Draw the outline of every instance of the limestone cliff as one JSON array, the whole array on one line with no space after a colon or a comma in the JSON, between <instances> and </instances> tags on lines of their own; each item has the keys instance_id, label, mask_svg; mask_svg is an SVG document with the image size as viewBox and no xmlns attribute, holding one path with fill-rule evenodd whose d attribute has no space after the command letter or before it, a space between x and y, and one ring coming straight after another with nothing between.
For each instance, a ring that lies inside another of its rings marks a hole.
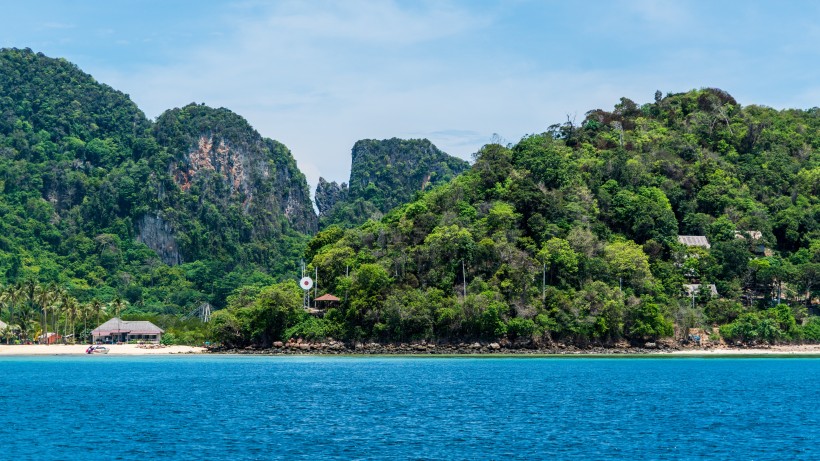
<instances>
[{"instance_id":1,"label":"limestone cliff","mask_svg":"<svg viewBox=\"0 0 820 461\"><path fill-rule=\"evenodd\" d=\"M291 153L283 144L260 136L243 118L224 108L218 109L193 104L182 108L169 110L158 118L154 131L158 144L169 152L168 173L181 194L165 206L158 215L171 225L171 234L177 239L184 259L207 256L210 251L230 251L231 245L279 239L290 233L311 234L317 230L317 218L312 207L305 177L298 169ZM156 252L162 244L141 233L140 238Z\"/></svg>"},{"instance_id":2,"label":"limestone cliff","mask_svg":"<svg viewBox=\"0 0 820 461\"><path fill-rule=\"evenodd\" d=\"M446 182L470 167L467 162L444 153L426 139L416 139L406 140L393 138L385 140L360 140L353 146L351 173L349 184L346 188L321 180L316 191L316 200L322 227L332 224L354 225L372 218L377 219L392 208L411 201L415 194L439 183Z\"/></svg>"},{"instance_id":3,"label":"limestone cliff","mask_svg":"<svg viewBox=\"0 0 820 461\"><path fill-rule=\"evenodd\" d=\"M324 178L320 177L315 194L315 202L320 216L324 215L336 205L336 204L347 199L348 187L346 183L339 184L335 181L331 182L326 181Z\"/></svg>"}]
</instances>

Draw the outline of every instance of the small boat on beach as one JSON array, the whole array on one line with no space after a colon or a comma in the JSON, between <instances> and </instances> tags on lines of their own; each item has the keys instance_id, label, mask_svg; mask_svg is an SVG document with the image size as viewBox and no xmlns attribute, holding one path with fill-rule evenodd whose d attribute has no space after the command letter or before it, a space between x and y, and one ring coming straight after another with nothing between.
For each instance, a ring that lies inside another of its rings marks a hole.
<instances>
[{"instance_id":1,"label":"small boat on beach","mask_svg":"<svg viewBox=\"0 0 820 461\"><path fill-rule=\"evenodd\" d=\"M89 354L106 354L110 351L107 347L103 346L90 346L90 347L86 349L86 353Z\"/></svg>"}]
</instances>

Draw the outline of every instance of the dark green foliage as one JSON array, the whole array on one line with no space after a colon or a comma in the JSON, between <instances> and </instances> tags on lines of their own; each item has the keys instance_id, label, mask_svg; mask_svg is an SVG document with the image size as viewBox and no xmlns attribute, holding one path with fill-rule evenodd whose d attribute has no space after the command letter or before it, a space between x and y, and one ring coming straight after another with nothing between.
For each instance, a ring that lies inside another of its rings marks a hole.
<instances>
[{"instance_id":1,"label":"dark green foliage","mask_svg":"<svg viewBox=\"0 0 820 461\"><path fill-rule=\"evenodd\" d=\"M308 244L308 234L318 229L304 178L286 147L255 132L244 119L229 111L194 104L168 111L152 124L125 95L99 83L69 63L24 50L5 49L0 57L0 284L23 287L62 286L80 303L128 304L128 315L185 316L207 302L222 310L214 315L212 333L226 345L264 345L291 337L395 340L494 339L610 344L625 339L638 342L671 335L673 318L682 337L690 327L718 324L727 340L750 342L816 340L817 295L820 288L820 109L778 111L760 106L742 107L724 91L710 88L657 97L643 106L623 97L611 111L591 110L581 124L558 124L509 146L489 144L476 153L474 166L446 155L425 140L362 140L354 146L350 186L324 182L316 195L324 229ZM319 273L320 290L342 298L319 320L299 310L300 292L274 282L296 276L300 257ZM169 325L173 341L197 342L205 336L200 327ZM37 311L32 301L20 303L14 318L35 333ZM679 245L677 234L708 236L711 249ZM716 285L718 298L703 288L692 300L682 284Z\"/></svg>"},{"instance_id":2,"label":"dark green foliage","mask_svg":"<svg viewBox=\"0 0 820 461\"><path fill-rule=\"evenodd\" d=\"M783 306L801 302L809 309L820 284L816 269L818 204L817 190L820 111L778 111L754 106L742 108L722 90L706 89L656 98L656 102L640 106L624 97L612 112L593 110L580 126L558 124L545 133L526 137L514 146L486 145L476 155L472 169L386 214L382 220L342 232L338 228L309 244L312 264L322 272L326 290L343 295L342 315L334 318L349 337L387 340L476 338L611 344L623 339L639 343L674 335L673 318L683 339L689 327L725 324L727 338L740 340L793 341L806 337L783 307L772 308L779 298ZM378 266L383 272L377 293L352 292L360 271L370 272ZM371 206L385 196L372 181L357 180L349 189ZM708 236L712 248L687 247L678 243L677 234ZM684 283L703 284L693 301L683 289ZM441 293L444 303L426 301L426 293ZM716 285L719 296L713 299L708 285Z\"/></svg>"},{"instance_id":3,"label":"dark green foliage","mask_svg":"<svg viewBox=\"0 0 820 461\"><path fill-rule=\"evenodd\" d=\"M258 283L269 284L282 277L293 277L308 236L317 226L305 180L285 145L259 136L245 120L227 110L194 105L168 111L152 124L126 95L98 82L65 60L49 58L29 50L2 49L0 57L0 284L29 280L58 283L84 303L96 297L106 303L118 296L128 300L135 311L185 315L206 301L222 308L227 295L239 286Z\"/></svg>"}]
</instances>

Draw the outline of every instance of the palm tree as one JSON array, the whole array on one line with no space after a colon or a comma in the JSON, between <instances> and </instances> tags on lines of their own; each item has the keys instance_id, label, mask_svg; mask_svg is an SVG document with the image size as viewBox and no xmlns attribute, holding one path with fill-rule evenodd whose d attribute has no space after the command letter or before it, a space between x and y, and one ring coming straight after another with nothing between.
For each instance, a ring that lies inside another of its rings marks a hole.
<instances>
[{"instance_id":1,"label":"palm tree","mask_svg":"<svg viewBox=\"0 0 820 461\"><path fill-rule=\"evenodd\" d=\"M30 333L35 332L38 327L39 320L37 319L38 315L37 311L32 303L28 302L25 302L20 305L18 312L18 327L24 342L29 339Z\"/></svg>"},{"instance_id":2,"label":"palm tree","mask_svg":"<svg viewBox=\"0 0 820 461\"><path fill-rule=\"evenodd\" d=\"M43 314L42 321L42 333L45 343L48 344L48 311L51 310L51 304L54 298L54 292L47 286L36 285L34 298L36 303L40 308Z\"/></svg>"},{"instance_id":3,"label":"palm tree","mask_svg":"<svg viewBox=\"0 0 820 461\"><path fill-rule=\"evenodd\" d=\"M15 308L20 302L24 294L23 285L19 283L15 284L15 285L7 287L4 294L8 303L9 315L8 330L6 336L6 340L7 346L10 342L11 336L13 335L15 322L14 316L15 312Z\"/></svg>"},{"instance_id":4,"label":"palm tree","mask_svg":"<svg viewBox=\"0 0 820 461\"><path fill-rule=\"evenodd\" d=\"M28 328L32 319L31 316L35 309L34 307L37 300L38 286L34 280L30 279L21 284L21 295L22 301L20 312L20 320L19 325L24 341L28 339Z\"/></svg>"},{"instance_id":5,"label":"palm tree","mask_svg":"<svg viewBox=\"0 0 820 461\"><path fill-rule=\"evenodd\" d=\"M58 314L62 314L65 322L67 304L66 305L69 296L66 290L52 282L49 284L48 288L52 296L52 301L50 305L50 309L52 313L52 329L56 334L58 331L58 322L60 315ZM64 324L64 333L65 331L65 323Z\"/></svg>"},{"instance_id":6,"label":"palm tree","mask_svg":"<svg viewBox=\"0 0 820 461\"><path fill-rule=\"evenodd\" d=\"M120 317L122 309L126 302L122 300L119 296L116 296L112 302L112 306L115 310L115 315L118 319Z\"/></svg>"},{"instance_id":7,"label":"palm tree","mask_svg":"<svg viewBox=\"0 0 820 461\"><path fill-rule=\"evenodd\" d=\"M90 303L84 304L80 306L80 314L82 315L84 324L83 331L83 339L84 341L88 332L88 326L87 324L89 316L94 313L94 309L93 302L99 303L99 301L95 299Z\"/></svg>"},{"instance_id":8,"label":"palm tree","mask_svg":"<svg viewBox=\"0 0 820 461\"><path fill-rule=\"evenodd\" d=\"M119 322L121 319L121 313L123 306L127 304L126 302L122 300L118 295L112 302L112 306L115 311L115 316L118 320L118 335L120 328Z\"/></svg>"},{"instance_id":9,"label":"palm tree","mask_svg":"<svg viewBox=\"0 0 820 461\"><path fill-rule=\"evenodd\" d=\"M2 313L3 309L8 310L10 305L8 298L8 293L7 288L0 286L0 320L2 320ZM1 332L5 335L8 332L6 331L10 326L10 325Z\"/></svg>"},{"instance_id":10,"label":"palm tree","mask_svg":"<svg viewBox=\"0 0 820 461\"><path fill-rule=\"evenodd\" d=\"M75 319L81 313L80 307L77 302L75 298L69 297L66 305L65 306L65 310L67 317L67 323L71 330L72 338L75 333L76 328L75 325ZM68 336L65 333L64 338Z\"/></svg>"},{"instance_id":11,"label":"palm tree","mask_svg":"<svg viewBox=\"0 0 820 461\"><path fill-rule=\"evenodd\" d=\"M95 323L98 327L100 323L100 315L103 310L104 305L98 298L94 298L89 305L89 312L94 314ZM92 338L92 344L93 342L93 336Z\"/></svg>"}]
</instances>

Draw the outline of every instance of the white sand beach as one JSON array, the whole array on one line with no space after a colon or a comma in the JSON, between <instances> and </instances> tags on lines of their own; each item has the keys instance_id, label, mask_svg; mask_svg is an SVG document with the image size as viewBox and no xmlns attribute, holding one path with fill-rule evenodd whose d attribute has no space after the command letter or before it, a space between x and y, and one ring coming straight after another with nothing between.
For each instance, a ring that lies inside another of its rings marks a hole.
<instances>
[{"instance_id":1,"label":"white sand beach","mask_svg":"<svg viewBox=\"0 0 820 461\"><path fill-rule=\"evenodd\" d=\"M758 355L787 355L820 356L820 345L816 344L810 345L783 345L763 347L745 348L724 347L704 348L697 348L677 350L666 353L666 354L687 356L730 356L735 355L739 356Z\"/></svg>"},{"instance_id":2,"label":"white sand beach","mask_svg":"<svg viewBox=\"0 0 820 461\"><path fill-rule=\"evenodd\" d=\"M85 355L88 345L5 345L0 344L0 356L30 356L53 355ZM205 351L205 347L179 346L159 346L153 347L145 345L127 344L121 344L119 345L105 345L110 351L108 355L148 355L201 353Z\"/></svg>"}]
</instances>

